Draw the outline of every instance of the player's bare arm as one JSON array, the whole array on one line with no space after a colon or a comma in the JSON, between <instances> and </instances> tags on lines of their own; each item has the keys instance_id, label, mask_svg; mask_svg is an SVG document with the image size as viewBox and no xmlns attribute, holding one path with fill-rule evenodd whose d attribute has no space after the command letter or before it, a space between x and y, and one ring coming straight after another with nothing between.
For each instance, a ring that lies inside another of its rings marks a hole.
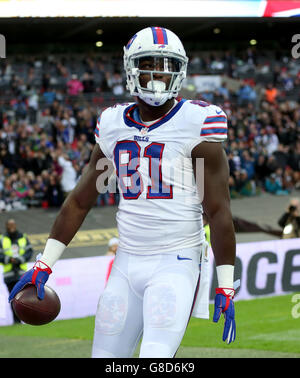
<instances>
[{"instance_id":1,"label":"player's bare arm","mask_svg":"<svg viewBox=\"0 0 300 378\"><path fill-rule=\"evenodd\" d=\"M54 223L45 247L43 254L40 261L51 268L60 257L80 227L88 213L95 203L97 197L101 189L97 183L99 176L104 174L108 177L113 171L112 166L101 150L98 144L96 144L93 151L88 165L84 170L81 178L76 186L66 199ZM101 164L102 169L97 169L97 165L100 159L105 159L105 164ZM106 183L102 179L103 184Z\"/></svg>"},{"instance_id":2,"label":"player's bare arm","mask_svg":"<svg viewBox=\"0 0 300 378\"><path fill-rule=\"evenodd\" d=\"M99 175L104 174L110 176L113 170L112 163L110 163L101 150L98 144L96 144L92 153L89 163L85 169L80 180L76 186L66 199L53 225L49 238L55 239L66 245L68 245L80 227L86 216L90 210L94 205L101 188L96 185ZM97 169L97 164L100 159L105 159L105 164L102 164L103 168L102 170Z\"/></svg>"},{"instance_id":3,"label":"player's bare arm","mask_svg":"<svg viewBox=\"0 0 300 378\"><path fill-rule=\"evenodd\" d=\"M235 340L236 334L235 313L233 299L235 293L233 283L234 267L236 251L236 245L234 229L230 207L230 198L228 185L229 171L228 162L221 143L207 142L203 142L194 148L192 152L194 171L196 178L198 174L196 160L198 158L204 158L204 180L203 209L207 216L210 228L211 238L211 243L215 259L218 279L218 288L216 289L215 306L213 321L218 322L223 312L225 320L222 340L228 342L228 344Z\"/></svg>"},{"instance_id":4,"label":"player's bare arm","mask_svg":"<svg viewBox=\"0 0 300 378\"><path fill-rule=\"evenodd\" d=\"M199 177L196 168L195 159L200 158L204 158L204 186L203 209L208 218L211 234L211 242L217 266L226 264L234 265L235 261L235 251L236 245L234 229L230 207L230 198L228 186L229 171L227 159L221 143L203 142L193 149L192 153L194 172L195 176Z\"/></svg>"},{"instance_id":5,"label":"player's bare arm","mask_svg":"<svg viewBox=\"0 0 300 378\"><path fill-rule=\"evenodd\" d=\"M37 295L39 299L43 299L45 294L44 285L52 272L51 268L59 258L80 227L86 216L95 203L100 189L97 180L100 175L106 174L107 179L113 171L113 165L108 161L98 145L95 145L89 163L83 172L81 179L73 190L66 199L55 221L45 247L42 257L35 263L34 267L23 275L22 278L15 286L9 297L9 301L12 301L15 295L29 282L37 286ZM98 163L100 159L105 159L104 164L101 164L102 169L97 169ZM105 180L101 181L105 184Z\"/></svg>"}]
</instances>

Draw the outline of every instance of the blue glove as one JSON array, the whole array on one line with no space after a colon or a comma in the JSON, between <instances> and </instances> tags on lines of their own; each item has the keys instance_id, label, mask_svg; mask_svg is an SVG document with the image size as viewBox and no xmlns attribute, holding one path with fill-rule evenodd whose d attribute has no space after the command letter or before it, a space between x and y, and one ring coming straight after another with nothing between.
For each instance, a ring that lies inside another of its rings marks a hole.
<instances>
[{"instance_id":1,"label":"blue glove","mask_svg":"<svg viewBox=\"0 0 300 378\"><path fill-rule=\"evenodd\" d=\"M34 284L37 288L37 294L38 298L42 300L44 297L44 286L50 275L52 271L46 264L38 260L35 264L33 268L26 272L15 285L12 290L9 296L9 302L11 302L17 293L23 289L27 284Z\"/></svg>"},{"instance_id":2,"label":"blue glove","mask_svg":"<svg viewBox=\"0 0 300 378\"><path fill-rule=\"evenodd\" d=\"M227 341L227 345L228 344L234 341L236 336L236 332L235 313L233 299L235 291L232 289L216 288L215 307L213 318L213 322L218 322L222 313L224 314L225 321L223 335L223 341Z\"/></svg>"}]
</instances>

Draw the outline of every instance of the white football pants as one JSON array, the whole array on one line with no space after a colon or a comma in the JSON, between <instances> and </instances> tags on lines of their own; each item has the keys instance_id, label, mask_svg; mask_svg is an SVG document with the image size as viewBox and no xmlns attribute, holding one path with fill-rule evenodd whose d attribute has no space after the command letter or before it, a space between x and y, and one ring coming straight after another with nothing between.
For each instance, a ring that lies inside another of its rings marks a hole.
<instances>
[{"instance_id":1,"label":"white football pants","mask_svg":"<svg viewBox=\"0 0 300 378\"><path fill-rule=\"evenodd\" d=\"M96 314L92 358L131 358L143 333L143 337L139 358L167 358L174 357L182 339L189 321L199 285L199 262L200 248L194 249L184 249L167 254L151 255L139 255L129 254L118 249L107 285L100 298Z\"/></svg>"}]
</instances>

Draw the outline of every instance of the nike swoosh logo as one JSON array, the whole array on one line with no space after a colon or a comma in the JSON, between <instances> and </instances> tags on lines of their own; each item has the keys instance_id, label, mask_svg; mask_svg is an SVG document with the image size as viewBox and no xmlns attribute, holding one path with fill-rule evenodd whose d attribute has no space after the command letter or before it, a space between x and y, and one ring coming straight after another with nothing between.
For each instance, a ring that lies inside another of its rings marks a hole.
<instances>
[{"instance_id":1,"label":"nike swoosh logo","mask_svg":"<svg viewBox=\"0 0 300 378\"><path fill-rule=\"evenodd\" d=\"M182 257L178 255L177 254L177 259L180 260L193 260L191 258L183 257Z\"/></svg>"},{"instance_id":2,"label":"nike swoosh logo","mask_svg":"<svg viewBox=\"0 0 300 378\"><path fill-rule=\"evenodd\" d=\"M222 110L218 111L216 110L217 115L218 114L221 114L222 112Z\"/></svg>"}]
</instances>

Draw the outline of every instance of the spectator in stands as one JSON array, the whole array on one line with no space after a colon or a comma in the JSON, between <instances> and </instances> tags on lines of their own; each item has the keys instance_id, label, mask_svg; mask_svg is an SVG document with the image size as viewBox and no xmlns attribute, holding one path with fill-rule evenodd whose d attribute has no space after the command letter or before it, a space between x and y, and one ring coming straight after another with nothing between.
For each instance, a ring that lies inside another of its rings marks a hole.
<instances>
[{"instance_id":1,"label":"spectator in stands","mask_svg":"<svg viewBox=\"0 0 300 378\"><path fill-rule=\"evenodd\" d=\"M56 175L57 185L61 182L63 169L58 163L57 159L53 160L51 153L67 153L78 177L88 160L94 143L94 129L100 109L109 106L112 96L119 96L121 101L128 101L123 97L124 85L120 69L122 62L119 56L106 56L102 54L101 58L87 57L77 59L50 55L45 59L24 56L21 64L12 59L3 61L0 70L0 198L6 209L16 206L26 208L27 194L42 196L42 191L46 194L52 173ZM266 58L251 50L237 53L229 50L224 54L215 53L211 55L198 53L193 54L192 74L210 74L217 70L220 74L234 78L228 82L225 77L219 90L203 93L210 102L213 97L227 113L229 121L228 138L225 144L231 171L232 185L240 187L243 174L239 173L235 176L236 171L246 170L250 181L254 179L257 188L265 188L265 180L279 168L283 169L280 178L282 189L289 191L300 188L300 107L297 96L300 85L300 72L289 59ZM254 86L258 76L262 82L271 83L262 89L262 99L255 98ZM14 174L19 168L23 168L25 172L32 172L34 177L29 180L19 177L15 179ZM70 71L78 82L82 81L72 95L70 91ZM40 175L44 186L41 191L35 187L35 182ZM240 90L236 90L235 84L244 80ZM109 204L116 203L116 197L107 199ZM189 76L189 83L193 83L193 76ZM104 204L103 198L98 201Z\"/></svg>"},{"instance_id":2,"label":"spectator in stands","mask_svg":"<svg viewBox=\"0 0 300 378\"><path fill-rule=\"evenodd\" d=\"M278 95L278 91L276 87L274 87L272 83L269 83L266 88L264 94L266 101L271 104L275 103L276 100Z\"/></svg>"},{"instance_id":3,"label":"spectator in stands","mask_svg":"<svg viewBox=\"0 0 300 378\"><path fill-rule=\"evenodd\" d=\"M282 180L284 188L290 193L291 193L296 186L297 180L295 182L294 178L296 177L294 177L292 169L288 166L286 166L283 171Z\"/></svg>"},{"instance_id":4,"label":"spectator in stands","mask_svg":"<svg viewBox=\"0 0 300 378\"><path fill-rule=\"evenodd\" d=\"M37 118L37 122L43 130L47 135L48 137L51 135L54 125L54 117L51 113L51 111L50 107L46 107L45 109L38 114Z\"/></svg>"},{"instance_id":5,"label":"spectator in stands","mask_svg":"<svg viewBox=\"0 0 300 378\"><path fill-rule=\"evenodd\" d=\"M43 92L47 92L49 88L50 84L50 74L45 72L44 74L43 72L42 83L42 88Z\"/></svg>"},{"instance_id":6,"label":"spectator in stands","mask_svg":"<svg viewBox=\"0 0 300 378\"><path fill-rule=\"evenodd\" d=\"M275 132L274 128L270 127L272 126L267 126L262 137L262 143L265 147L269 155L273 154L273 152L277 151L279 145L279 141L278 137Z\"/></svg>"},{"instance_id":7,"label":"spectator in stands","mask_svg":"<svg viewBox=\"0 0 300 378\"><path fill-rule=\"evenodd\" d=\"M264 182L266 177L269 173L269 170L267 166L267 159L265 155L263 154L259 154L255 163L255 180L257 185L261 187L264 187Z\"/></svg>"},{"instance_id":8,"label":"spectator in stands","mask_svg":"<svg viewBox=\"0 0 300 378\"><path fill-rule=\"evenodd\" d=\"M84 88L84 87L82 83L78 78L77 74L72 74L71 80L70 80L67 82L67 86L68 94L72 96L76 96L83 92Z\"/></svg>"},{"instance_id":9,"label":"spectator in stands","mask_svg":"<svg viewBox=\"0 0 300 378\"><path fill-rule=\"evenodd\" d=\"M49 89L49 90L43 92L43 99L48 105L52 105L56 98L56 94L55 90L54 90L50 88Z\"/></svg>"},{"instance_id":10,"label":"spectator in stands","mask_svg":"<svg viewBox=\"0 0 300 378\"><path fill-rule=\"evenodd\" d=\"M256 191L256 186L254 180L250 179L246 170L244 169L242 169L239 173L241 174L238 176L236 176L236 186L238 191L241 195L248 196L253 196L257 194Z\"/></svg>"},{"instance_id":11,"label":"spectator in stands","mask_svg":"<svg viewBox=\"0 0 300 378\"><path fill-rule=\"evenodd\" d=\"M230 98L230 92L227 86L226 82L223 82L220 87L216 90L216 95L219 95L222 99L223 101L231 99Z\"/></svg>"},{"instance_id":12,"label":"spectator in stands","mask_svg":"<svg viewBox=\"0 0 300 378\"><path fill-rule=\"evenodd\" d=\"M234 154L232 150L230 150L227 154L228 162L229 166L230 176L234 176L237 169L236 164L234 160Z\"/></svg>"},{"instance_id":13,"label":"spectator in stands","mask_svg":"<svg viewBox=\"0 0 300 378\"><path fill-rule=\"evenodd\" d=\"M71 144L73 143L75 134L75 128L77 124L76 119L72 116L72 112L65 110L62 116L61 123L62 126L64 126L60 128L58 137L63 139L66 144L70 143Z\"/></svg>"},{"instance_id":14,"label":"spectator in stands","mask_svg":"<svg viewBox=\"0 0 300 378\"><path fill-rule=\"evenodd\" d=\"M28 112L29 122L31 125L36 123L37 118L37 114L39 106L39 95L38 95L36 90L35 89L28 86L27 90L28 102Z\"/></svg>"},{"instance_id":15,"label":"spectator in stands","mask_svg":"<svg viewBox=\"0 0 300 378\"><path fill-rule=\"evenodd\" d=\"M248 84L243 83L237 92L237 101L240 106L248 105L248 103L253 103L254 105L257 96L255 90Z\"/></svg>"},{"instance_id":16,"label":"spectator in stands","mask_svg":"<svg viewBox=\"0 0 300 378\"><path fill-rule=\"evenodd\" d=\"M46 190L45 197L46 202L44 206L47 207L60 207L62 204L64 200L64 195L61 186L60 182L59 182L57 177L54 173L49 176L49 183Z\"/></svg>"},{"instance_id":17,"label":"spectator in stands","mask_svg":"<svg viewBox=\"0 0 300 378\"><path fill-rule=\"evenodd\" d=\"M287 167L289 159L289 155L288 154L289 150L289 146L286 146L280 143L279 142L277 149L273 152L273 156L274 156L276 160L277 166L283 169L284 170L286 166Z\"/></svg>"},{"instance_id":18,"label":"spectator in stands","mask_svg":"<svg viewBox=\"0 0 300 378\"><path fill-rule=\"evenodd\" d=\"M282 229L282 237L283 239L292 238L298 238L300 235L300 203L298 199L296 198L292 198L289 203L288 207L279 219L278 222L279 225Z\"/></svg>"},{"instance_id":19,"label":"spectator in stands","mask_svg":"<svg viewBox=\"0 0 300 378\"><path fill-rule=\"evenodd\" d=\"M284 90L288 91L287 92L292 90L294 87L294 81L290 74L286 71L282 73L281 77L281 81L283 85Z\"/></svg>"},{"instance_id":20,"label":"spectator in stands","mask_svg":"<svg viewBox=\"0 0 300 378\"><path fill-rule=\"evenodd\" d=\"M248 180L252 180L254 178L255 174L255 160L251 155L248 150L244 150L242 153L242 157L241 164L242 168L246 171Z\"/></svg>"},{"instance_id":21,"label":"spectator in stands","mask_svg":"<svg viewBox=\"0 0 300 378\"><path fill-rule=\"evenodd\" d=\"M275 172L278 167L278 165L274 155L269 155L269 157L264 149L264 153L265 152L267 157L266 166L268 170L268 175Z\"/></svg>"},{"instance_id":22,"label":"spectator in stands","mask_svg":"<svg viewBox=\"0 0 300 378\"><path fill-rule=\"evenodd\" d=\"M200 93L202 94L200 95L201 99L202 100L208 103L212 103L214 100L214 93L210 91L207 90Z\"/></svg>"},{"instance_id":23,"label":"spectator in stands","mask_svg":"<svg viewBox=\"0 0 300 378\"><path fill-rule=\"evenodd\" d=\"M58 152L53 152L52 155L53 159L57 161L59 165L62 169L61 183L63 192L65 197L66 197L68 193L72 191L76 185L77 181L77 173L73 165L73 163L67 154L56 151Z\"/></svg>"},{"instance_id":24,"label":"spectator in stands","mask_svg":"<svg viewBox=\"0 0 300 378\"><path fill-rule=\"evenodd\" d=\"M107 82L109 87L112 91L113 94L117 96L121 96L124 95L124 88L122 76L119 71L115 71L112 75L108 72L106 78L107 76Z\"/></svg>"},{"instance_id":25,"label":"spectator in stands","mask_svg":"<svg viewBox=\"0 0 300 378\"><path fill-rule=\"evenodd\" d=\"M231 197L234 198L238 198L244 195L248 196L252 195L252 190L251 183L247 176L247 172L246 171L242 169L243 170L236 170L233 176L230 176L229 182Z\"/></svg>"},{"instance_id":26,"label":"spectator in stands","mask_svg":"<svg viewBox=\"0 0 300 378\"><path fill-rule=\"evenodd\" d=\"M42 198L40 198L39 192L35 192L35 190L31 188L29 188L27 193L26 194L25 200L24 203L26 204L27 208L36 207L41 207L42 205L42 201L44 194L43 192L42 194Z\"/></svg>"},{"instance_id":27,"label":"spectator in stands","mask_svg":"<svg viewBox=\"0 0 300 378\"><path fill-rule=\"evenodd\" d=\"M288 193L288 191L284 189L283 185L282 184L282 178L281 173L277 171L277 173L273 173L268 177L265 180L265 190L270 193L276 195L287 195Z\"/></svg>"},{"instance_id":28,"label":"spectator in stands","mask_svg":"<svg viewBox=\"0 0 300 378\"><path fill-rule=\"evenodd\" d=\"M84 93L90 93L94 92L95 88L94 80L93 77L92 73L88 72L85 72L82 78L83 92Z\"/></svg>"}]
</instances>

